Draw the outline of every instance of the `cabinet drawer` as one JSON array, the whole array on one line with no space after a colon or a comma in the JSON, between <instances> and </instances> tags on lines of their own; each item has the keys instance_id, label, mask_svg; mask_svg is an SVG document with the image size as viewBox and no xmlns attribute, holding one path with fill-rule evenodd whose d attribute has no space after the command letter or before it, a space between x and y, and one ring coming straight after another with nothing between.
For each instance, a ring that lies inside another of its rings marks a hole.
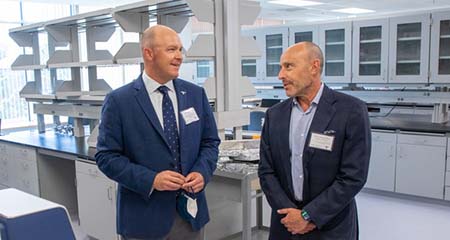
<instances>
[{"instance_id":1,"label":"cabinet drawer","mask_svg":"<svg viewBox=\"0 0 450 240\"><path fill-rule=\"evenodd\" d=\"M25 175L31 172L32 173L37 172L37 162L35 161L21 160L17 160L16 164L17 164L18 171L25 174Z\"/></svg>"},{"instance_id":2,"label":"cabinet drawer","mask_svg":"<svg viewBox=\"0 0 450 240\"><path fill-rule=\"evenodd\" d=\"M419 135L399 134L398 135L398 143L409 144L419 145L440 146L446 146L446 142L448 140L444 137L435 136Z\"/></svg>"},{"instance_id":3,"label":"cabinet drawer","mask_svg":"<svg viewBox=\"0 0 450 240\"><path fill-rule=\"evenodd\" d=\"M447 200L449 200L450 202L450 187L446 187L445 190L445 195L444 199Z\"/></svg>"},{"instance_id":4,"label":"cabinet drawer","mask_svg":"<svg viewBox=\"0 0 450 240\"><path fill-rule=\"evenodd\" d=\"M445 186L446 186L450 187L450 171L447 171L446 173L446 177Z\"/></svg>"},{"instance_id":5,"label":"cabinet drawer","mask_svg":"<svg viewBox=\"0 0 450 240\"><path fill-rule=\"evenodd\" d=\"M396 134L394 133L376 132L372 132L372 141L376 141L381 142L379 141L386 142L387 142L395 144L396 140Z\"/></svg>"},{"instance_id":6,"label":"cabinet drawer","mask_svg":"<svg viewBox=\"0 0 450 240\"><path fill-rule=\"evenodd\" d=\"M25 192L32 194L36 196L40 196L39 191L39 186L38 179L35 179L23 178L19 180L17 188Z\"/></svg>"},{"instance_id":7,"label":"cabinet drawer","mask_svg":"<svg viewBox=\"0 0 450 240\"><path fill-rule=\"evenodd\" d=\"M21 160L32 161L36 161L36 150L35 148L31 148L27 147L19 146L16 150L17 157Z\"/></svg>"},{"instance_id":8,"label":"cabinet drawer","mask_svg":"<svg viewBox=\"0 0 450 240\"><path fill-rule=\"evenodd\" d=\"M93 164L80 161L76 161L76 170L77 172L89 175L96 177L107 178L98 168L96 164L92 163Z\"/></svg>"}]
</instances>

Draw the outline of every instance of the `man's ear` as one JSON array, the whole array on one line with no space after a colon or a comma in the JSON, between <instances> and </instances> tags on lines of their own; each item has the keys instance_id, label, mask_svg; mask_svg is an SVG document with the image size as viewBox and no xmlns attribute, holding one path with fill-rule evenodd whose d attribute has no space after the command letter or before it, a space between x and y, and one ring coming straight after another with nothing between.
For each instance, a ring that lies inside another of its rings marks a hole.
<instances>
[{"instance_id":1,"label":"man's ear","mask_svg":"<svg viewBox=\"0 0 450 240\"><path fill-rule=\"evenodd\" d=\"M315 75L320 73L320 61L317 59L313 60L313 61L311 65L311 69L312 73L313 74Z\"/></svg>"},{"instance_id":2,"label":"man's ear","mask_svg":"<svg viewBox=\"0 0 450 240\"><path fill-rule=\"evenodd\" d=\"M144 48L143 54L143 58L148 60L152 60L154 56L154 53L152 49L150 48Z\"/></svg>"}]
</instances>

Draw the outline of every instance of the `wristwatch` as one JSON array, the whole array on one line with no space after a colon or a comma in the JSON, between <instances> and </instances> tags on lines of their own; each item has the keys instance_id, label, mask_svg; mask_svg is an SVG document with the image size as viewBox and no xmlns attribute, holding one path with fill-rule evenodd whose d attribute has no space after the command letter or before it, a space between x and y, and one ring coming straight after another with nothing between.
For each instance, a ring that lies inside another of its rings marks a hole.
<instances>
[{"instance_id":1,"label":"wristwatch","mask_svg":"<svg viewBox=\"0 0 450 240\"><path fill-rule=\"evenodd\" d=\"M301 217L302 215L303 219L309 222L311 221L311 219L307 211L306 210L302 210L301 213Z\"/></svg>"}]
</instances>

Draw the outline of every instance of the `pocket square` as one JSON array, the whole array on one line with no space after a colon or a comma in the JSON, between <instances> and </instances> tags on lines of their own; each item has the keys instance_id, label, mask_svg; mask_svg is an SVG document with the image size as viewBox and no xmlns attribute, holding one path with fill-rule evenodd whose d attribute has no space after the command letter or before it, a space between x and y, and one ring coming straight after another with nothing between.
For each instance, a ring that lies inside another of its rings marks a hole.
<instances>
[{"instance_id":1,"label":"pocket square","mask_svg":"<svg viewBox=\"0 0 450 240\"><path fill-rule=\"evenodd\" d=\"M334 130L326 130L322 133L325 135L333 135L337 132Z\"/></svg>"}]
</instances>

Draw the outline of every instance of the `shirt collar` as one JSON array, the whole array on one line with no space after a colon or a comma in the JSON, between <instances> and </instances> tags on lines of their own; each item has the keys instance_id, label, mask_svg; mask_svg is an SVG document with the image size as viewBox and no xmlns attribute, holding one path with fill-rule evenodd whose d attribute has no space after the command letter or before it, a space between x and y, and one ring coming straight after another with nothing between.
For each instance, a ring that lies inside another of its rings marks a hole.
<instances>
[{"instance_id":1,"label":"shirt collar","mask_svg":"<svg viewBox=\"0 0 450 240\"><path fill-rule=\"evenodd\" d=\"M311 103L311 107L313 105L318 105L318 104L323 93L324 85L324 83L321 83L321 85L319 89L319 90L314 98ZM299 106L299 104L296 98L297 97L293 97L293 106Z\"/></svg>"},{"instance_id":2,"label":"shirt collar","mask_svg":"<svg viewBox=\"0 0 450 240\"><path fill-rule=\"evenodd\" d=\"M159 90L157 90L160 86L164 86L163 85L169 88L169 90L175 92L173 81L174 80L171 80L165 84L162 85L155 80L148 76L145 71L143 71L142 76L143 80L149 94L153 93L154 92Z\"/></svg>"}]
</instances>

